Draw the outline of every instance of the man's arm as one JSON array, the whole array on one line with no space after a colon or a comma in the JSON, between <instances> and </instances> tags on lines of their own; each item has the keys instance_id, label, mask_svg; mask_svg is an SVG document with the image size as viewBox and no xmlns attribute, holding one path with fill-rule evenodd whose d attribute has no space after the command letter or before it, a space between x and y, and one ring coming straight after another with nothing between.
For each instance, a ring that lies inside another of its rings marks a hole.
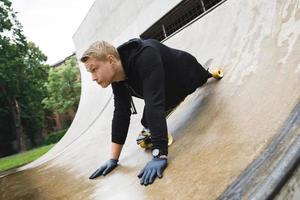
<instances>
[{"instance_id":1,"label":"man's arm","mask_svg":"<svg viewBox=\"0 0 300 200\"><path fill-rule=\"evenodd\" d=\"M130 111L131 106L130 95L124 81L120 82L118 82L112 83L112 87L114 96L114 110L112 122L112 128L111 132L112 138L112 143L114 143L122 145L124 144L127 136L129 125L131 113L131 109Z\"/></svg>"},{"instance_id":2,"label":"man's arm","mask_svg":"<svg viewBox=\"0 0 300 200\"><path fill-rule=\"evenodd\" d=\"M130 97L126 87L124 83L120 82L116 83L112 83L112 85L114 96L114 100L115 108L112 123L112 132L111 137L112 135L111 152L110 159L94 172L89 178L93 179L99 176L104 176L110 172L115 168L116 168L118 164L118 160L122 150L123 145L125 142L127 135L129 124L131 112L130 107Z\"/></svg>"},{"instance_id":3,"label":"man's arm","mask_svg":"<svg viewBox=\"0 0 300 200\"><path fill-rule=\"evenodd\" d=\"M161 155L168 155L168 150L167 125L165 115L165 74L163 65L160 54L157 51L157 50L151 47L147 47L147 48L143 50L139 56L136 62L139 73L141 78L143 82L143 92L145 103L145 112L147 121L151 134L151 141L153 145L152 149L159 149ZM156 177L162 178L162 174L167 166L167 158L158 157L154 157L151 161L149 161L143 169L138 175L141 185L145 185L152 184Z\"/></svg>"},{"instance_id":4,"label":"man's arm","mask_svg":"<svg viewBox=\"0 0 300 200\"><path fill-rule=\"evenodd\" d=\"M111 145L111 159L118 160L120 156L122 149L123 145L112 142Z\"/></svg>"},{"instance_id":5,"label":"man's arm","mask_svg":"<svg viewBox=\"0 0 300 200\"><path fill-rule=\"evenodd\" d=\"M152 149L159 149L162 155L168 155L168 149L167 126L165 112L165 73L162 61L159 52L155 49L151 47L147 47L147 48L143 50L139 56L136 61L138 71L143 83L143 93L144 97L145 105L144 111L146 116L148 128L150 129L151 135L151 141L153 145Z\"/></svg>"}]
</instances>

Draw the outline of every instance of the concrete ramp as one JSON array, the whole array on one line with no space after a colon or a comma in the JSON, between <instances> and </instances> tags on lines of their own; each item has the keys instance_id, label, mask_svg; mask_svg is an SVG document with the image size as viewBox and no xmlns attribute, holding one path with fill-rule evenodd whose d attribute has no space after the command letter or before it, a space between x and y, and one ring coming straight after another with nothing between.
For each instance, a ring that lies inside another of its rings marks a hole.
<instances>
[{"instance_id":1,"label":"concrete ramp","mask_svg":"<svg viewBox=\"0 0 300 200\"><path fill-rule=\"evenodd\" d=\"M288 173L292 170L300 153L300 5L298 0L229 0L222 3L202 17L186 26L164 42L166 45L188 51L196 56L199 62L211 68L223 67L226 76L220 81L212 80L189 96L175 111L168 120L168 130L173 134L175 142L169 149L169 167L165 170L163 179L156 180L154 184L146 187L140 185L137 174L151 158L151 154L139 148L136 144L135 140L141 128L140 120L143 108L143 101L134 99L139 115L132 115L127 142L120 157L120 166L109 175L92 180L88 179L89 175L109 158L111 122L114 108L111 89L102 89L91 81L90 74L80 65L82 80L82 93L79 109L72 125L64 138L48 153L41 158L9 175L3 176L0 180L0 199L131 199L266 199L274 196ZM136 1L109 1L96 1L88 14L73 37L78 58L93 41L101 39L107 40L117 45L141 33L180 1Z\"/></svg>"}]
</instances>

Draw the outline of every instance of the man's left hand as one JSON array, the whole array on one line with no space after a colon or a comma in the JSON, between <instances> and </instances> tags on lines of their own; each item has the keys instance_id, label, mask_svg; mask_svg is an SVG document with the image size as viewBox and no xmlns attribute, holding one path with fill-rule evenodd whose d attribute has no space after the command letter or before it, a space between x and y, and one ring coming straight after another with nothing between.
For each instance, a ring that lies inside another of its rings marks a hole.
<instances>
[{"instance_id":1,"label":"man's left hand","mask_svg":"<svg viewBox=\"0 0 300 200\"><path fill-rule=\"evenodd\" d=\"M153 158L152 160L148 162L144 168L138 175L138 176L141 180L140 181L141 185L145 185L146 186L153 183L156 177L162 178L164 169L167 167L167 159L165 158Z\"/></svg>"}]
</instances>

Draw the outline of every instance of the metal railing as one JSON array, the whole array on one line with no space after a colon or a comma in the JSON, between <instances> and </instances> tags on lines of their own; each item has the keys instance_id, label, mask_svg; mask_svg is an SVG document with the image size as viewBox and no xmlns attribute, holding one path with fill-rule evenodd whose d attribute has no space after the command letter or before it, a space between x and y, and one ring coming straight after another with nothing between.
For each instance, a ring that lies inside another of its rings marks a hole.
<instances>
[{"instance_id":1,"label":"metal railing","mask_svg":"<svg viewBox=\"0 0 300 200\"><path fill-rule=\"evenodd\" d=\"M198 17L209 11L213 7L217 4L223 0L184 0L181 2L154 24L143 33L139 36L143 39L147 39L152 38L161 41L167 38L175 32L184 26Z\"/></svg>"}]
</instances>

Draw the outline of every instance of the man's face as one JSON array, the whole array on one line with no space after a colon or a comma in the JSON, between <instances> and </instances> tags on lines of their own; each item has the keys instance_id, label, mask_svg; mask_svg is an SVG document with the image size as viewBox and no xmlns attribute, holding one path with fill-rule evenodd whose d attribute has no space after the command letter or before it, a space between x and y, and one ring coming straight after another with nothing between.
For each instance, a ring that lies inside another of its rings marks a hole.
<instances>
[{"instance_id":1,"label":"man's face","mask_svg":"<svg viewBox=\"0 0 300 200\"><path fill-rule=\"evenodd\" d=\"M92 57L91 57L85 62L85 66L88 72L89 71L92 75L93 82L94 81L95 81L103 88L105 88L110 85L113 81L114 75L115 75L115 71L113 65L113 60L109 55L107 61L102 61L96 58Z\"/></svg>"}]
</instances>

